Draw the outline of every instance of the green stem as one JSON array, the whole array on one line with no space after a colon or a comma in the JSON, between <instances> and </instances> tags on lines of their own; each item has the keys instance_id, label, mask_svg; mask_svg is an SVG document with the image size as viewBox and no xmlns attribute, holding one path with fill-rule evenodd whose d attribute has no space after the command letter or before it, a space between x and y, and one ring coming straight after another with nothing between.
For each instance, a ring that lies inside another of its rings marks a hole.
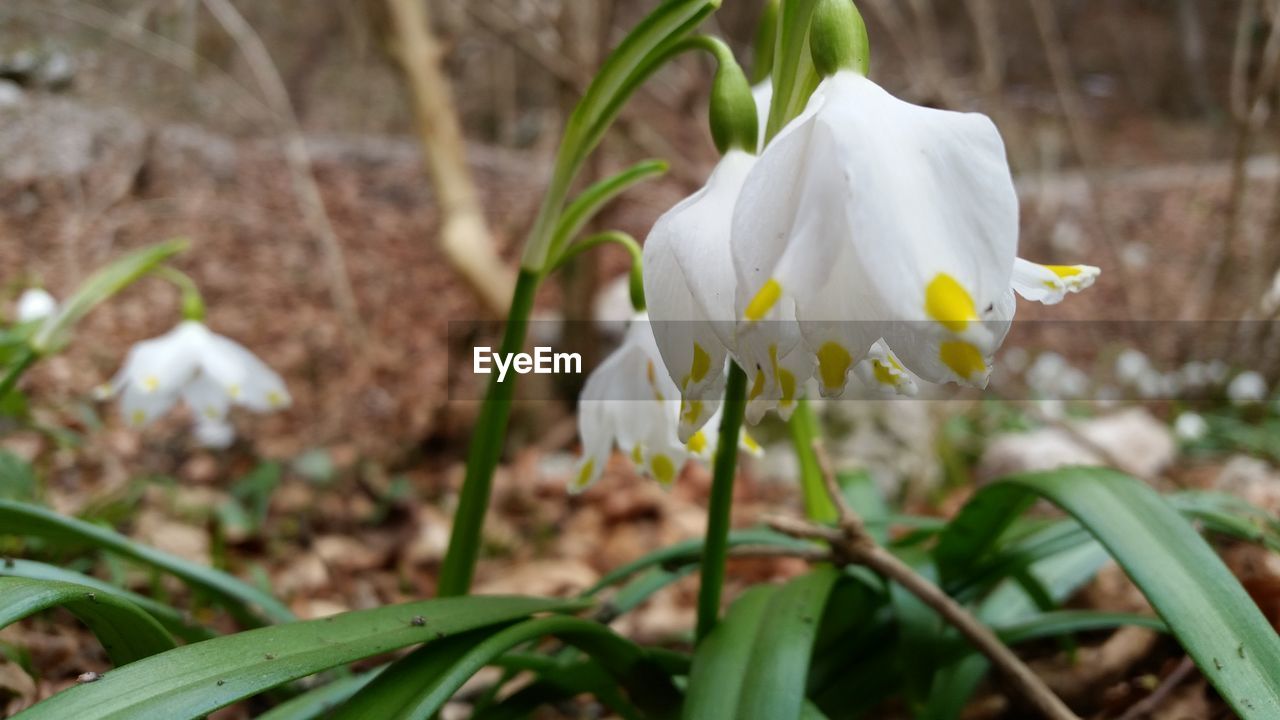
<instances>
[{"instance_id":1,"label":"green stem","mask_svg":"<svg viewBox=\"0 0 1280 720\"><path fill-rule=\"evenodd\" d=\"M725 573L730 525L730 515L741 425L745 415L747 378L745 372L735 363L731 363L726 385L718 441L714 459L713 478L708 511L708 522L701 567L701 583L698 596L696 638L700 641L708 635L717 623Z\"/></svg>"},{"instance_id":2,"label":"green stem","mask_svg":"<svg viewBox=\"0 0 1280 720\"><path fill-rule=\"evenodd\" d=\"M23 374L35 363L39 356L34 350L28 347L11 367L0 382L0 399L6 398Z\"/></svg>"},{"instance_id":3,"label":"green stem","mask_svg":"<svg viewBox=\"0 0 1280 720\"><path fill-rule=\"evenodd\" d=\"M643 248L630 234L615 230L598 233L566 247L560 255L552 261L548 274L558 269L574 257L588 250L607 244L617 244L627 251L631 259L630 282L630 293L632 305L636 312L643 312L646 306L644 294L643 275Z\"/></svg>"},{"instance_id":4,"label":"green stem","mask_svg":"<svg viewBox=\"0 0 1280 720\"><path fill-rule=\"evenodd\" d=\"M454 520L449 546L441 568L437 595L441 597L464 595L469 592L482 540L483 523L491 492L493 474L502 453L515 387L514 377L500 383L494 373L490 382L470 444L465 478ZM500 348L501 353L508 355L520 352L524 345L529 317L541 275L524 269L518 275L510 312Z\"/></svg>"},{"instance_id":5,"label":"green stem","mask_svg":"<svg viewBox=\"0 0 1280 720\"><path fill-rule=\"evenodd\" d=\"M151 272L152 274L173 284L179 289L181 296L181 310L183 319L203 322L206 314L203 298L195 282L186 274L169 265L161 265Z\"/></svg>"},{"instance_id":6,"label":"green stem","mask_svg":"<svg viewBox=\"0 0 1280 720\"><path fill-rule=\"evenodd\" d=\"M800 464L800 476L802 493L806 515L814 521L825 523L833 522L838 518L837 510L826 489L821 469L814 451L813 444L819 435L820 429L817 417L807 399L800 398L788 425L795 452Z\"/></svg>"}]
</instances>

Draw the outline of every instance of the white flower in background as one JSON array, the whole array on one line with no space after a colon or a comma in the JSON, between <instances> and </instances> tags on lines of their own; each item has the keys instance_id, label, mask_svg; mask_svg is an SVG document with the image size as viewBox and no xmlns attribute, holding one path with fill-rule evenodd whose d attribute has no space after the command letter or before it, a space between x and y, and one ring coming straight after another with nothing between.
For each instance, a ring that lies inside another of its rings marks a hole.
<instances>
[{"instance_id":1,"label":"white flower in background","mask_svg":"<svg viewBox=\"0 0 1280 720\"><path fill-rule=\"evenodd\" d=\"M686 461L691 457L709 459L715 450L714 434L711 430L694 432L685 443L677 435L680 412L678 389L662 369L662 361L646 314L638 314L633 319L620 346L603 361L588 378L579 399L578 421L584 452L569 486L572 492L582 491L600 478L614 445L630 456L639 471L666 485L674 481ZM742 446L752 450L759 449L743 432Z\"/></svg>"},{"instance_id":2,"label":"white flower in background","mask_svg":"<svg viewBox=\"0 0 1280 720\"><path fill-rule=\"evenodd\" d=\"M17 301L16 314L18 323L26 323L45 319L56 314L59 308L57 300L48 292L39 288L32 288L23 292Z\"/></svg>"},{"instance_id":3,"label":"white flower in background","mask_svg":"<svg viewBox=\"0 0 1280 720\"><path fill-rule=\"evenodd\" d=\"M1045 352L1038 355L1026 372L1026 381L1029 388L1042 398L1055 399L1072 399L1081 397L1087 392L1090 380L1084 372L1072 366L1066 358L1055 352Z\"/></svg>"},{"instance_id":4,"label":"white flower in background","mask_svg":"<svg viewBox=\"0 0 1280 720\"><path fill-rule=\"evenodd\" d=\"M1176 419L1174 425L1174 432L1177 438L1185 442L1192 442L1204 437L1208 430L1208 422L1200 415L1193 412L1183 412Z\"/></svg>"},{"instance_id":5,"label":"white flower in background","mask_svg":"<svg viewBox=\"0 0 1280 720\"><path fill-rule=\"evenodd\" d=\"M233 443L235 435L234 427L225 419L209 419L202 417L198 417L194 426L194 435L198 443L204 447L218 449L225 449Z\"/></svg>"},{"instance_id":6,"label":"white flower in background","mask_svg":"<svg viewBox=\"0 0 1280 720\"><path fill-rule=\"evenodd\" d=\"M804 110L764 151L745 179L732 220L732 252L736 274L737 352L749 371L763 373L765 389L781 382L773 356L787 357L798 342L816 363L822 395L840 395L851 372L874 348L892 354L900 368L932 382L956 381L980 387L986 384L994 351L1003 340L1015 308L1012 289L1042 302L1056 302L1064 293L1084 288L1098 273L1085 265L1059 271L1025 262L1014 275L1019 207L1001 139L988 117L916 107L891 96L868 79L848 70L824 79ZM799 321L800 337L788 338L786 331L790 319Z\"/></svg>"},{"instance_id":7,"label":"white flower in background","mask_svg":"<svg viewBox=\"0 0 1280 720\"><path fill-rule=\"evenodd\" d=\"M210 331L202 322L186 320L164 335L137 343L130 351L121 370L103 391L104 396L121 395L121 412L130 425L141 427L166 412L181 398L197 419L197 438L214 446L229 444L226 415L233 404L259 412L281 409L290 403L290 397L280 376L240 344Z\"/></svg>"},{"instance_id":8,"label":"white flower in background","mask_svg":"<svg viewBox=\"0 0 1280 720\"><path fill-rule=\"evenodd\" d=\"M1252 371L1246 371L1234 377L1228 385L1226 391L1229 399L1233 404L1240 405L1254 404L1259 403L1266 399L1268 390L1266 381L1259 373Z\"/></svg>"}]
</instances>

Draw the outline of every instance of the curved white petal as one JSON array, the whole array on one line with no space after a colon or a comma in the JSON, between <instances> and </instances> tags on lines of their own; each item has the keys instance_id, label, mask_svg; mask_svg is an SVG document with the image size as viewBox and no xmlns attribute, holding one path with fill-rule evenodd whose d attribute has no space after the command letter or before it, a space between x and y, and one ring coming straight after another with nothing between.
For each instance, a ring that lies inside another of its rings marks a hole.
<instances>
[{"instance_id":1,"label":"curved white petal","mask_svg":"<svg viewBox=\"0 0 1280 720\"><path fill-rule=\"evenodd\" d=\"M227 337L208 332L205 351L200 360L200 366L204 373L221 387L228 396L237 404L259 412L281 409L290 403L291 399L281 377L245 347Z\"/></svg>"},{"instance_id":2,"label":"curved white petal","mask_svg":"<svg viewBox=\"0 0 1280 720\"><path fill-rule=\"evenodd\" d=\"M183 400L197 420L211 422L222 421L226 416L231 403L231 399L224 387L205 374L200 374L182 387L180 394Z\"/></svg>"},{"instance_id":3,"label":"curved white petal","mask_svg":"<svg viewBox=\"0 0 1280 720\"><path fill-rule=\"evenodd\" d=\"M197 372L208 332L202 324L188 321L182 323L166 334L135 344L126 357L125 363L113 384L113 389L118 392L123 387L131 388L137 393L143 395L175 395Z\"/></svg>"},{"instance_id":4,"label":"curved white petal","mask_svg":"<svg viewBox=\"0 0 1280 720\"><path fill-rule=\"evenodd\" d=\"M1077 293L1091 286L1102 271L1097 267L1086 265L1041 265L1017 258L1013 267L1012 288L1025 299L1049 305L1056 304L1062 301L1068 293Z\"/></svg>"},{"instance_id":5,"label":"curved white petal","mask_svg":"<svg viewBox=\"0 0 1280 720\"><path fill-rule=\"evenodd\" d=\"M147 425L166 412L177 402L178 392L147 391L136 384L131 383L124 386L121 392L120 410L123 418L130 425L137 428Z\"/></svg>"},{"instance_id":6,"label":"curved white petal","mask_svg":"<svg viewBox=\"0 0 1280 720\"><path fill-rule=\"evenodd\" d=\"M902 363L883 340L878 340L864 359L857 363L855 369L859 378L865 385L881 394L914 396L918 389L913 379Z\"/></svg>"}]
</instances>

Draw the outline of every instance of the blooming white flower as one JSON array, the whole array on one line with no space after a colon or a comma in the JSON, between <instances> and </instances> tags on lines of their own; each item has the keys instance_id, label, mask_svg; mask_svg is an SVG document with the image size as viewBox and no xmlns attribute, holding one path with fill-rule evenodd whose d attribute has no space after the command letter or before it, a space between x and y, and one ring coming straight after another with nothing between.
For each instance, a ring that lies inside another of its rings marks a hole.
<instances>
[{"instance_id":1,"label":"blooming white flower","mask_svg":"<svg viewBox=\"0 0 1280 720\"><path fill-rule=\"evenodd\" d=\"M1174 425L1174 432L1177 438L1185 442L1191 442L1202 438L1208 431L1208 422L1200 415L1193 412L1183 412L1176 419Z\"/></svg>"},{"instance_id":2,"label":"blooming white flower","mask_svg":"<svg viewBox=\"0 0 1280 720\"><path fill-rule=\"evenodd\" d=\"M1090 266L1044 266L1015 261L1018 229L1018 203L1000 135L988 117L919 107L897 99L855 71L840 71L822 81L805 110L773 140L747 175L735 206L731 235L736 276L737 350L749 367L766 374L766 387L779 382L772 357L788 355L796 341L785 337L786 319L798 320L806 355L816 360L822 395L839 395L849 374L874 349L892 353L900 367L933 382L954 381L984 387L994 352L1005 336L1015 308L1014 292L1048 304L1088 285L1099 272Z\"/></svg>"},{"instance_id":3,"label":"blooming white flower","mask_svg":"<svg viewBox=\"0 0 1280 720\"><path fill-rule=\"evenodd\" d=\"M1259 403L1266 399L1268 390L1266 380L1258 373L1254 371L1245 371L1233 378L1227 387L1227 394L1229 399L1233 404L1242 405Z\"/></svg>"},{"instance_id":4,"label":"blooming white flower","mask_svg":"<svg viewBox=\"0 0 1280 720\"><path fill-rule=\"evenodd\" d=\"M672 483L690 457L709 459L715 451L714 435L700 429L682 442L676 433L681 413L678 390L672 380L662 370L662 360L647 316L642 313L634 316L621 344L588 377L579 399L578 422L584 452L570 486L570 491L579 492L600 478L614 444L629 455L638 470L665 485ZM755 452L759 447L743 432L741 445Z\"/></svg>"},{"instance_id":5,"label":"blooming white flower","mask_svg":"<svg viewBox=\"0 0 1280 720\"><path fill-rule=\"evenodd\" d=\"M127 422L136 427L143 426L167 411L181 398L197 417L197 439L215 444L227 434L226 416L233 403L261 413L288 406L291 400L281 377L243 346L210 330L200 321L186 320L164 335L137 343L129 352L121 369L102 393L107 396L120 394L121 410Z\"/></svg>"},{"instance_id":6,"label":"blooming white flower","mask_svg":"<svg viewBox=\"0 0 1280 720\"><path fill-rule=\"evenodd\" d=\"M48 292L39 288L32 288L23 292L17 301L16 312L17 322L24 323L45 319L56 314L59 308L57 300Z\"/></svg>"}]
</instances>

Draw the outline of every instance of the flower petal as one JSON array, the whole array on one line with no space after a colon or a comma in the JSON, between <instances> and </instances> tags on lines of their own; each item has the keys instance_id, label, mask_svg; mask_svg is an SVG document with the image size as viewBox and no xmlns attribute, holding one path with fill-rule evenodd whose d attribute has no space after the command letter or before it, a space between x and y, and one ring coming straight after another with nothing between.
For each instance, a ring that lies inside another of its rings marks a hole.
<instances>
[{"instance_id":1,"label":"flower petal","mask_svg":"<svg viewBox=\"0 0 1280 720\"><path fill-rule=\"evenodd\" d=\"M1097 267L1086 265L1041 265L1017 258L1013 267L1012 288L1025 299L1049 305L1056 304L1062 301L1068 293L1077 293L1091 286L1102 271Z\"/></svg>"}]
</instances>

